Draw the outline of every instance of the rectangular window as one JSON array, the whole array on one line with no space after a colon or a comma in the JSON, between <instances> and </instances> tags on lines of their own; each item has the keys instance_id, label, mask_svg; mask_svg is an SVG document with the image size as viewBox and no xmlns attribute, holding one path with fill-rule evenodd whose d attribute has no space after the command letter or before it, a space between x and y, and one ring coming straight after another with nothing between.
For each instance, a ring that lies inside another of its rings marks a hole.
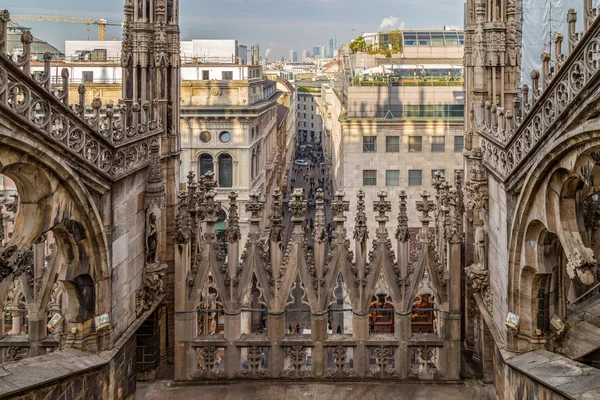
<instances>
[{"instance_id":1,"label":"rectangular window","mask_svg":"<svg viewBox=\"0 0 600 400\"><path fill-rule=\"evenodd\" d=\"M431 171L431 177L432 185L436 180L436 175L438 171L444 176L445 176L445 170L443 169L436 169Z\"/></svg>"},{"instance_id":2,"label":"rectangular window","mask_svg":"<svg viewBox=\"0 0 600 400\"><path fill-rule=\"evenodd\" d=\"M375 136L363 136L363 152L367 153L370 152L375 152L377 151L376 146L376 141L377 137Z\"/></svg>"},{"instance_id":3,"label":"rectangular window","mask_svg":"<svg viewBox=\"0 0 600 400\"><path fill-rule=\"evenodd\" d=\"M434 152L445 152L445 136L432 136L431 139L432 140L431 145L431 151Z\"/></svg>"},{"instance_id":4,"label":"rectangular window","mask_svg":"<svg viewBox=\"0 0 600 400\"><path fill-rule=\"evenodd\" d=\"M409 142L408 146L409 148L409 152L422 152L422 136L410 136L409 138Z\"/></svg>"},{"instance_id":5,"label":"rectangular window","mask_svg":"<svg viewBox=\"0 0 600 400\"><path fill-rule=\"evenodd\" d=\"M377 171L375 170L363 170L363 186L376 186L377 182Z\"/></svg>"},{"instance_id":6,"label":"rectangular window","mask_svg":"<svg viewBox=\"0 0 600 400\"><path fill-rule=\"evenodd\" d=\"M387 136L386 139L386 152L399 152L400 150L400 137L398 136Z\"/></svg>"},{"instance_id":7,"label":"rectangular window","mask_svg":"<svg viewBox=\"0 0 600 400\"><path fill-rule=\"evenodd\" d=\"M203 70L202 73L202 79L205 80L209 80L209 70Z\"/></svg>"},{"instance_id":8,"label":"rectangular window","mask_svg":"<svg viewBox=\"0 0 600 400\"><path fill-rule=\"evenodd\" d=\"M462 151L464 147L464 136L454 136L454 151L457 152L462 152Z\"/></svg>"},{"instance_id":9,"label":"rectangular window","mask_svg":"<svg viewBox=\"0 0 600 400\"><path fill-rule=\"evenodd\" d=\"M231 71L222 71L222 80L233 80L233 72Z\"/></svg>"},{"instance_id":10,"label":"rectangular window","mask_svg":"<svg viewBox=\"0 0 600 400\"><path fill-rule=\"evenodd\" d=\"M461 177L461 181L464 185L464 170L462 169L456 169L458 170L454 170L454 184L456 184L456 177L458 173Z\"/></svg>"},{"instance_id":11,"label":"rectangular window","mask_svg":"<svg viewBox=\"0 0 600 400\"><path fill-rule=\"evenodd\" d=\"M82 79L83 83L93 83L93 71L83 71L82 74Z\"/></svg>"},{"instance_id":12,"label":"rectangular window","mask_svg":"<svg viewBox=\"0 0 600 400\"><path fill-rule=\"evenodd\" d=\"M422 170L409 170L409 186L421 186L422 184Z\"/></svg>"},{"instance_id":13,"label":"rectangular window","mask_svg":"<svg viewBox=\"0 0 600 400\"><path fill-rule=\"evenodd\" d=\"M400 184L400 171L398 170L386 170L386 186L399 186Z\"/></svg>"}]
</instances>

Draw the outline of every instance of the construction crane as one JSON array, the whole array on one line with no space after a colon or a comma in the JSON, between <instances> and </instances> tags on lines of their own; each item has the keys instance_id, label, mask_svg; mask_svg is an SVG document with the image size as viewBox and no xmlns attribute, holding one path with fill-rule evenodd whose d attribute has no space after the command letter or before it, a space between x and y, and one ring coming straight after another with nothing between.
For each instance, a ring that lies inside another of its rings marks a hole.
<instances>
[{"instance_id":1,"label":"construction crane","mask_svg":"<svg viewBox=\"0 0 600 400\"><path fill-rule=\"evenodd\" d=\"M102 41L106 40L106 26L118 26L123 27L122 23L109 22L105 19L101 18L86 18L63 16L49 16L27 15L11 15L11 20L16 21L46 22L75 24L92 25L98 25L98 40Z\"/></svg>"}]
</instances>

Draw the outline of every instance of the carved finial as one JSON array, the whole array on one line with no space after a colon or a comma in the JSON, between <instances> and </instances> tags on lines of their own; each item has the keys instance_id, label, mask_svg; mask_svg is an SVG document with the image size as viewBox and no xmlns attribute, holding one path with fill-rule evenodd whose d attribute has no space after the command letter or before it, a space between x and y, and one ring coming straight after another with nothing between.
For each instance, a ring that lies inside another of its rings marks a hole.
<instances>
[{"instance_id":1,"label":"carved finial","mask_svg":"<svg viewBox=\"0 0 600 400\"><path fill-rule=\"evenodd\" d=\"M282 220L283 220L282 213L282 198L281 191L278 187L273 191L272 197L271 214L269 218L271 223L269 236L272 241L278 242L283 240L282 233L283 233Z\"/></svg>"},{"instance_id":2,"label":"carved finial","mask_svg":"<svg viewBox=\"0 0 600 400\"><path fill-rule=\"evenodd\" d=\"M264 202L259 201L259 194L256 192L251 192L249 196L250 200L246 204L245 208L246 212L251 214L251 220L259 221L261 217L260 213L261 214L264 208Z\"/></svg>"},{"instance_id":3,"label":"carved finial","mask_svg":"<svg viewBox=\"0 0 600 400\"><path fill-rule=\"evenodd\" d=\"M1 21L6 23L10 21L10 14L8 10L6 9L0 11L0 19Z\"/></svg>"},{"instance_id":4,"label":"carved finial","mask_svg":"<svg viewBox=\"0 0 600 400\"><path fill-rule=\"evenodd\" d=\"M316 195L316 202L314 222L314 238L315 242L320 243L324 242L327 236L326 233L325 208L324 203L324 198L322 189L318 188Z\"/></svg>"},{"instance_id":5,"label":"carved finial","mask_svg":"<svg viewBox=\"0 0 600 400\"><path fill-rule=\"evenodd\" d=\"M226 236L227 242L232 243L238 242L241 238L241 234L239 224L239 219L237 203L238 193L232 190L229 195L229 214L228 218Z\"/></svg>"},{"instance_id":6,"label":"carved finial","mask_svg":"<svg viewBox=\"0 0 600 400\"><path fill-rule=\"evenodd\" d=\"M425 190L421 193L422 201L417 201L417 211L421 212L423 214L420 218L420 220L424 222L428 222L431 220L429 214L429 212L433 210L433 203L428 200L430 196L430 194Z\"/></svg>"},{"instance_id":7,"label":"carved finial","mask_svg":"<svg viewBox=\"0 0 600 400\"><path fill-rule=\"evenodd\" d=\"M206 192L204 201L203 205L204 217L207 223L212 223L216 222L217 218L217 214L220 210L220 203L216 202L215 199L216 194L212 189Z\"/></svg>"},{"instance_id":8,"label":"carved finial","mask_svg":"<svg viewBox=\"0 0 600 400\"><path fill-rule=\"evenodd\" d=\"M367 220L365 209L365 203L364 199L365 195L363 190L359 189L357 196L357 213L355 219L355 224L354 239L358 241L358 242L362 242L368 239Z\"/></svg>"},{"instance_id":9,"label":"carved finial","mask_svg":"<svg viewBox=\"0 0 600 400\"><path fill-rule=\"evenodd\" d=\"M290 201L289 205L289 209L292 215L291 222L297 223L301 223L305 218L305 213L307 210L307 203L304 199L303 201L304 193L303 189L297 188L293 191L291 203Z\"/></svg>"},{"instance_id":10,"label":"carved finial","mask_svg":"<svg viewBox=\"0 0 600 400\"><path fill-rule=\"evenodd\" d=\"M391 212L391 202L386 200L387 196L387 192L383 191L379 191L377 194L379 201L374 201L374 212L377 212L379 214L375 219L380 222L385 222L389 220L385 212Z\"/></svg>"},{"instance_id":11,"label":"carved finial","mask_svg":"<svg viewBox=\"0 0 600 400\"><path fill-rule=\"evenodd\" d=\"M402 242L408 241L409 237L408 223L407 206L407 196L406 191L402 190L399 195L400 202L399 203L399 207L398 226L396 232L396 239Z\"/></svg>"},{"instance_id":12,"label":"carved finial","mask_svg":"<svg viewBox=\"0 0 600 400\"><path fill-rule=\"evenodd\" d=\"M339 190L335 193L335 199L331 203L331 209L335 214L334 221L337 222L342 223L346 221L346 217L343 213L349 211L349 201L344 201L345 193Z\"/></svg>"}]
</instances>

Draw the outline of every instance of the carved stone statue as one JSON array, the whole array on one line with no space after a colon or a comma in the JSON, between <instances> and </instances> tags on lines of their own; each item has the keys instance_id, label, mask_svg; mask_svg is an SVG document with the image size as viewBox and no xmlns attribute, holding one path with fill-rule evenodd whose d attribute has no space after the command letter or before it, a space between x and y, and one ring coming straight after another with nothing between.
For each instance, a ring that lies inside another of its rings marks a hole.
<instances>
[{"instance_id":1,"label":"carved stone statue","mask_svg":"<svg viewBox=\"0 0 600 400\"><path fill-rule=\"evenodd\" d=\"M483 221L479 219L479 222L476 228L474 237L475 241L475 260L478 265L479 263L482 270L487 270L486 253L485 240L486 242L486 233Z\"/></svg>"},{"instance_id":2,"label":"carved stone statue","mask_svg":"<svg viewBox=\"0 0 600 400\"><path fill-rule=\"evenodd\" d=\"M154 213L150 213L148 219L148 224L146 236L146 263L149 265L156 263L156 259L157 247L158 243L156 221L156 216Z\"/></svg>"}]
</instances>

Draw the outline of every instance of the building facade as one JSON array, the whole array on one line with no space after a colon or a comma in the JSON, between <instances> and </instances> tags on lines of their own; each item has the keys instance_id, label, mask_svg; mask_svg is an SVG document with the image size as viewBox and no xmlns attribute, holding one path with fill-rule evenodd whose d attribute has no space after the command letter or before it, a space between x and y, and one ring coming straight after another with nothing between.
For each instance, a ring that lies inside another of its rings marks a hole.
<instances>
[{"instance_id":1,"label":"building facade","mask_svg":"<svg viewBox=\"0 0 600 400\"><path fill-rule=\"evenodd\" d=\"M461 61L457 56L462 54L462 45L455 43L434 45L430 43L409 51L411 32L402 32L406 50L402 60L395 64L390 63L389 58L367 55L373 64L386 63L368 69L356 61L365 59L362 53L349 55L354 61L346 62L346 75L338 74L328 89L334 93L328 97L325 123L331 145L332 178L334 187L354 196L360 189L364 191L367 201L375 199L379 191L384 190L393 198L397 197L401 190L405 190L409 200L416 200L424 189L432 192L437 173L443 174L449 182L454 182L456 174L462 174L464 169L462 152L464 140L463 127L464 122ZM417 213L409 213L409 227L416 227L420 225ZM445 58L450 52L455 58ZM397 216L392 209L392 219ZM367 210L369 217L375 216Z\"/></svg>"},{"instance_id":2,"label":"building facade","mask_svg":"<svg viewBox=\"0 0 600 400\"><path fill-rule=\"evenodd\" d=\"M268 185L268 171L272 170L275 159L278 153L277 138L277 91L276 82L264 79L261 65L236 66L215 64L206 66L206 71L211 71L217 79L182 81L181 87L182 99L181 116L182 160L182 183L186 182L188 174L192 171L197 177L214 172L217 185L216 189L216 201L226 200L232 190L237 192L240 203L245 205L251 192L257 192L263 199ZM241 210L241 231L244 239L248 232L248 220ZM233 77L229 72L232 67L240 71ZM225 73L231 79L223 80Z\"/></svg>"}]
</instances>

